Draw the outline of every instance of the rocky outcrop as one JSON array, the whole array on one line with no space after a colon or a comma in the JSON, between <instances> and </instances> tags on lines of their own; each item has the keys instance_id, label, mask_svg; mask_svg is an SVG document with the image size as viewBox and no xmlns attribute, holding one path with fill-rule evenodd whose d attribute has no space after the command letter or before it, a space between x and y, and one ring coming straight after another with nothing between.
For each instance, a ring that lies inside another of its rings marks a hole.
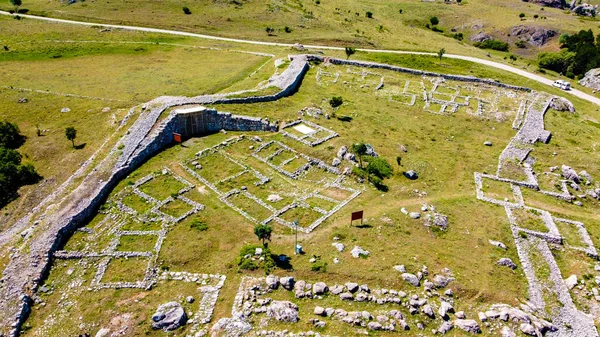
<instances>
[{"instance_id":1,"label":"rocky outcrop","mask_svg":"<svg viewBox=\"0 0 600 337\"><path fill-rule=\"evenodd\" d=\"M513 37L516 37L533 45L539 47L545 45L547 42L558 34L555 30L543 28L544 27L534 26L519 25L511 28L509 35Z\"/></svg>"},{"instance_id":2,"label":"rocky outcrop","mask_svg":"<svg viewBox=\"0 0 600 337\"><path fill-rule=\"evenodd\" d=\"M298 306L291 302L287 301L273 301L267 308L267 316L283 322L296 322L299 320L298 313Z\"/></svg>"},{"instance_id":3,"label":"rocky outcrop","mask_svg":"<svg viewBox=\"0 0 600 337\"><path fill-rule=\"evenodd\" d=\"M549 107L555 110L574 113L576 111L574 105L567 99L563 97L559 97L555 96L552 100Z\"/></svg>"},{"instance_id":4,"label":"rocky outcrop","mask_svg":"<svg viewBox=\"0 0 600 337\"><path fill-rule=\"evenodd\" d=\"M560 8L564 8L567 7L566 1L564 0L528 0L530 1L522 0L525 2L529 2L540 5L546 7Z\"/></svg>"},{"instance_id":5,"label":"rocky outcrop","mask_svg":"<svg viewBox=\"0 0 600 337\"><path fill-rule=\"evenodd\" d=\"M572 9L572 12L578 15L583 16L593 17L597 15L598 6L585 3L577 6Z\"/></svg>"},{"instance_id":6,"label":"rocky outcrop","mask_svg":"<svg viewBox=\"0 0 600 337\"><path fill-rule=\"evenodd\" d=\"M583 86L591 88L595 90L600 90L600 68L596 68L591 70L587 72L583 78L579 81L579 84L583 85Z\"/></svg>"},{"instance_id":7,"label":"rocky outcrop","mask_svg":"<svg viewBox=\"0 0 600 337\"><path fill-rule=\"evenodd\" d=\"M490 35L482 32L475 35L471 36L470 40L473 42L483 42L488 40L492 40L494 38Z\"/></svg>"}]
</instances>

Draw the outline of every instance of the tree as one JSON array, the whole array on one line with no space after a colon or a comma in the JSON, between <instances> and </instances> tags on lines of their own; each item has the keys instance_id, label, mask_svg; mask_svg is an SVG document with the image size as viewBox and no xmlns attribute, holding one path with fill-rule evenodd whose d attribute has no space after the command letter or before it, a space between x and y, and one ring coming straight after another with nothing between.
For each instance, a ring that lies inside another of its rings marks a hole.
<instances>
[{"instance_id":1,"label":"tree","mask_svg":"<svg viewBox=\"0 0 600 337\"><path fill-rule=\"evenodd\" d=\"M373 17L373 13L369 11L366 12L366 16L367 18L371 18Z\"/></svg>"},{"instance_id":2,"label":"tree","mask_svg":"<svg viewBox=\"0 0 600 337\"><path fill-rule=\"evenodd\" d=\"M368 159L368 163L369 162L366 169L368 174L379 178L379 185L384 178L388 178L392 176L393 172L392 166L384 159L377 157Z\"/></svg>"},{"instance_id":3,"label":"tree","mask_svg":"<svg viewBox=\"0 0 600 337\"><path fill-rule=\"evenodd\" d=\"M434 16L430 18L430 23L434 26L438 24L439 24L439 19L435 16Z\"/></svg>"},{"instance_id":4,"label":"tree","mask_svg":"<svg viewBox=\"0 0 600 337\"><path fill-rule=\"evenodd\" d=\"M271 241L272 227L268 225L263 224L259 224L254 227L254 233L257 237L262 242L263 246L266 246L264 241Z\"/></svg>"},{"instance_id":5,"label":"tree","mask_svg":"<svg viewBox=\"0 0 600 337\"><path fill-rule=\"evenodd\" d=\"M359 157L360 168L362 168L363 167L362 158L366 153L367 151L367 147L365 143L364 142L360 142L360 143L353 144L351 148L351 152L352 152Z\"/></svg>"},{"instance_id":6,"label":"tree","mask_svg":"<svg viewBox=\"0 0 600 337\"><path fill-rule=\"evenodd\" d=\"M74 141L75 139L77 134L77 130L73 127L67 127L65 130L65 135L68 140L72 141L73 148L74 146L75 148Z\"/></svg>"},{"instance_id":7,"label":"tree","mask_svg":"<svg viewBox=\"0 0 600 337\"><path fill-rule=\"evenodd\" d=\"M268 26L265 29L266 33L270 36L274 34L272 33L276 30L275 29Z\"/></svg>"},{"instance_id":8,"label":"tree","mask_svg":"<svg viewBox=\"0 0 600 337\"><path fill-rule=\"evenodd\" d=\"M24 142L24 136L20 134L20 130L16 124L6 121L0 123L0 147L4 147L12 149L15 149L21 146Z\"/></svg>"},{"instance_id":9,"label":"tree","mask_svg":"<svg viewBox=\"0 0 600 337\"><path fill-rule=\"evenodd\" d=\"M16 11L18 14L18 9L22 4L22 0L10 0L10 3L14 6L15 6Z\"/></svg>"},{"instance_id":10,"label":"tree","mask_svg":"<svg viewBox=\"0 0 600 337\"><path fill-rule=\"evenodd\" d=\"M524 19L525 18L525 14L524 13L520 13L519 16L520 19Z\"/></svg>"},{"instance_id":11,"label":"tree","mask_svg":"<svg viewBox=\"0 0 600 337\"><path fill-rule=\"evenodd\" d=\"M345 50L346 56L347 54L347 58L348 60L350 56L354 54L355 54L356 50L355 48L351 47L346 47Z\"/></svg>"},{"instance_id":12,"label":"tree","mask_svg":"<svg viewBox=\"0 0 600 337\"><path fill-rule=\"evenodd\" d=\"M343 98L340 96L334 96L330 99L329 103L332 108L335 108L341 106L343 103Z\"/></svg>"},{"instance_id":13,"label":"tree","mask_svg":"<svg viewBox=\"0 0 600 337\"><path fill-rule=\"evenodd\" d=\"M445 53L446 52L444 48L441 48L438 52L437 54L440 60L441 63L442 58Z\"/></svg>"},{"instance_id":14,"label":"tree","mask_svg":"<svg viewBox=\"0 0 600 337\"><path fill-rule=\"evenodd\" d=\"M182 9L183 9L184 14L188 15L192 14L191 10L187 7L183 7Z\"/></svg>"},{"instance_id":15,"label":"tree","mask_svg":"<svg viewBox=\"0 0 600 337\"><path fill-rule=\"evenodd\" d=\"M401 161L402 161L402 157L401 156L397 156L396 159L397 164L399 167L402 166Z\"/></svg>"}]
</instances>

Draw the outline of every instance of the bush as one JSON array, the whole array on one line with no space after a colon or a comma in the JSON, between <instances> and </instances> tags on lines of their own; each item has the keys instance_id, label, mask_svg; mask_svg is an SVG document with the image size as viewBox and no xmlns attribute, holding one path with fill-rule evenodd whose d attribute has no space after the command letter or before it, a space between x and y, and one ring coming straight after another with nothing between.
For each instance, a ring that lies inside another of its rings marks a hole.
<instances>
[{"instance_id":1,"label":"bush","mask_svg":"<svg viewBox=\"0 0 600 337\"><path fill-rule=\"evenodd\" d=\"M518 40L520 41L515 42L515 46L517 46L519 48L526 48L526 44L525 41L521 40Z\"/></svg>"},{"instance_id":2,"label":"bush","mask_svg":"<svg viewBox=\"0 0 600 337\"><path fill-rule=\"evenodd\" d=\"M236 264L238 267L238 271L245 270L250 270L252 271L261 268L265 271L266 274L269 274L276 265L273 255L269 249L258 245L246 245L240 249L239 255L236 259ZM262 260L255 255L256 248L261 248L263 251L261 257L265 259ZM246 256L250 256L247 259Z\"/></svg>"},{"instance_id":3,"label":"bush","mask_svg":"<svg viewBox=\"0 0 600 337\"><path fill-rule=\"evenodd\" d=\"M429 21L430 21L431 25L435 26L435 25L439 24L439 20L436 16L432 16L434 17L431 17Z\"/></svg>"},{"instance_id":4,"label":"bush","mask_svg":"<svg viewBox=\"0 0 600 337\"><path fill-rule=\"evenodd\" d=\"M459 41L461 41L465 38L464 37L463 33L456 33L452 35L453 38Z\"/></svg>"},{"instance_id":5,"label":"bush","mask_svg":"<svg viewBox=\"0 0 600 337\"><path fill-rule=\"evenodd\" d=\"M524 13L520 13L519 16L519 18L523 19L524 17L525 19L525 14Z\"/></svg>"},{"instance_id":6,"label":"bush","mask_svg":"<svg viewBox=\"0 0 600 337\"><path fill-rule=\"evenodd\" d=\"M204 231L208 230L208 225L202 221L198 219L194 219L190 224L190 229L194 229L200 231Z\"/></svg>"},{"instance_id":7,"label":"bush","mask_svg":"<svg viewBox=\"0 0 600 337\"><path fill-rule=\"evenodd\" d=\"M329 103L332 108L335 108L341 106L343 103L343 98L340 96L334 96L330 99Z\"/></svg>"},{"instance_id":8,"label":"bush","mask_svg":"<svg viewBox=\"0 0 600 337\"><path fill-rule=\"evenodd\" d=\"M381 158L377 157L375 158L371 157L367 157L368 164L366 168L366 172L381 179L387 178L391 177L393 173L393 169L391 165L385 160Z\"/></svg>"},{"instance_id":9,"label":"bush","mask_svg":"<svg viewBox=\"0 0 600 337\"><path fill-rule=\"evenodd\" d=\"M285 25L284 31L287 33L291 33L292 31L292 29L290 27L286 26Z\"/></svg>"},{"instance_id":10,"label":"bush","mask_svg":"<svg viewBox=\"0 0 600 337\"><path fill-rule=\"evenodd\" d=\"M434 25L431 29L432 31L442 33L444 32L443 29L441 29L435 26Z\"/></svg>"},{"instance_id":11,"label":"bush","mask_svg":"<svg viewBox=\"0 0 600 337\"><path fill-rule=\"evenodd\" d=\"M325 273L327 269L327 263L322 261L317 261L311 265L311 270L314 272L320 272Z\"/></svg>"},{"instance_id":12,"label":"bush","mask_svg":"<svg viewBox=\"0 0 600 337\"><path fill-rule=\"evenodd\" d=\"M493 40L488 40L481 42L476 42L473 46L483 49L490 49L500 51L508 51L509 47L508 43L501 41L491 39Z\"/></svg>"},{"instance_id":13,"label":"bush","mask_svg":"<svg viewBox=\"0 0 600 337\"><path fill-rule=\"evenodd\" d=\"M565 73L575 57L575 53L563 50L559 52L550 52L540 53L538 56L538 63L540 68L551 70L561 73Z\"/></svg>"},{"instance_id":14,"label":"bush","mask_svg":"<svg viewBox=\"0 0 600 337\"><path fill-rule=\"evenodd\" d=\"M366 16L367 18L371 18L373 17L373 13L369 11L366 12Z\"/></svg>"},{"instance_id":15,"label":"bush","mask_svg":"<svg viewBox=\"0 0 600 337\"><path fill-rule=\"evenodd\" d=\"M187 7L183 7L182 9L183 9L184 14L188 15L192 14L191 10Z\"/></svg>"},{"instance_id":16,"label":"bush","mask_svg":"<svg viewBox=\"0 0 600 337\"><path fill-rule=\"evenodd\" d=\"M20 134L20 130L16 124L6 121L0 123L0 147L4 147L12 149L15 149L19 147L24 143L25 137Z\"/></svg>"}]
</instances>

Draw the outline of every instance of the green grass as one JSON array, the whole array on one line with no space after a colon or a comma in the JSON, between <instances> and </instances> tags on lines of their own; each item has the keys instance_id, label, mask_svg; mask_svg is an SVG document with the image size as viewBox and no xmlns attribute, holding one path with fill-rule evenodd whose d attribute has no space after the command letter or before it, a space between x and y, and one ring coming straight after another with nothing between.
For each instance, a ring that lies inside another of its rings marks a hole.
<instances>
[{"instance_id":1,"label":"green grass","mask_svg":"<svg viewBox=\"0 0 600 337\"><path fill-rule=\"evenodd\" d=\"M153 206L153 205L141 197L135 194L131 193L124 197L122 201L124 205L125 205L131 208L141 215L146 213L150 211Z\"/></svg>"},{"instance_id":2,"label":"green grass","mask_svg":"<svg viewBox=\"0 0 600 337\"><path fill-rule=\"evenodd\" d=\"M181 199L177 199L173 201L168 203L160 208L159 209L160 211L172 216L175 218L178 218L182 216L189 211L193 209L193 208L194 207L187 203L180 200Z\"/></svg>"},{"instance_id":3,"label":"green grass","mask_svg":"<svg viewBox=\"0 0 600 337\"><path fill-rule=\"evenodd\" d=\"M182 188L186 187L185 185L170 175L164 175L160 174L150 181L140 186L139 189L143 192L153 197L158 200L164 200L173 195L178 193Z\"/></svg>"},{"instance_id":4,"label":"green grass","mask_svg":"<svg viewBox=\"0 0 600 337\"><path fill-rule=\"evenodd\" d=\"M148 259L142 258L112 258L109 263L103 278L102 277L102 282L106 283L115 282L133 282L142 281L146 272L148 264Z\"/></svg>"},{"instance_id":5,"label":"green grass","mask_svg":"<svg viewBox=\"0 0 600 337\"><path fill-rule=\"evenodd\" d=\"M124 235L120 237L120 238L117 250L121 251L134 252L148 252L153 251L155 244L157 240L157 236L153 235Z\"/></svg>"},{"instance_id":6,"label":"green grass","mask_svg":"<svg viewBox=\"0 0 600 337\"><path fill-rule=\"evenodd\" d=\"M513 209L512 211L513 215L516 219L516 223L519 227L530 230L545 233L549 231L542 219L540 213L532 209Z\"/></svg>"}]
</instances>

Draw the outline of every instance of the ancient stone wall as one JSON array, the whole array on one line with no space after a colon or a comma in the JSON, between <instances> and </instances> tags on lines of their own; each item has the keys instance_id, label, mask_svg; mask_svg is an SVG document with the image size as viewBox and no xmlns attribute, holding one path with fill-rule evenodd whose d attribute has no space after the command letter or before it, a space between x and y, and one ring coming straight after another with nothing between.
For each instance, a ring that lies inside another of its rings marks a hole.
<instances>
[{"instance_id":1,"label":"ancient stone wall","mask_svg":"<svg viewBox=\"0 0 600 337\"><path fill-rule=\"evenodd\" d=\"M363 61L345 60L343 59L333 58L317 55L301 55L309 61L317 61L324 62L326 61L332 64L339 65L345 65L362 67L383 69L397 72L408 73L413 75L424 76L441 77L449 80L469 82L477 82L513 90L526 91L528 92L532 90L529 88L501 83L492 79L484 79L472 76L444 74L420 70L395 66L385 64Z\"/></svg>"}]
</instances>

